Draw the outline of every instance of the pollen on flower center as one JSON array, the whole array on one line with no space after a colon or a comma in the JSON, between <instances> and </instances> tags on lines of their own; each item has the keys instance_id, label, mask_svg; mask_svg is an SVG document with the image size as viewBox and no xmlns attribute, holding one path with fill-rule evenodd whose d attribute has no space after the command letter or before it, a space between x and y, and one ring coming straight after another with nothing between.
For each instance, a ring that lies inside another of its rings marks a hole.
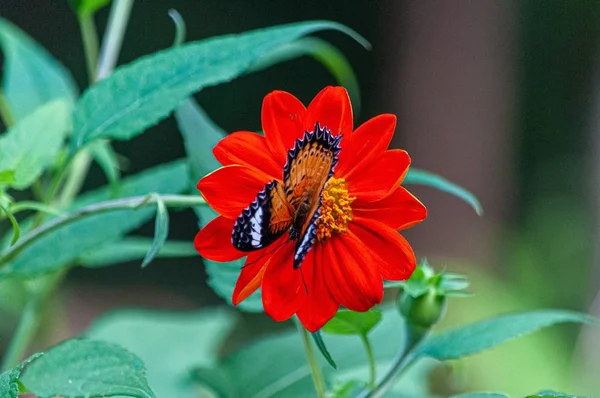
<instances>
[{"instance_id":1,"label":"pollen on flower center","mask_svg":"<svg viewBox=\"0 0 600 398\"><path fill-rule=\"evenodd\" d=\"M322 195L322 204L319 217L317 221L317 240L322 241L331 237L334 232L346 233L348 224L352 219L352 209L351 205L356 198L350 196L346 186L346 181L342 178L335 178L331 177L325 186Z\"/></svg>"}]
</instances>

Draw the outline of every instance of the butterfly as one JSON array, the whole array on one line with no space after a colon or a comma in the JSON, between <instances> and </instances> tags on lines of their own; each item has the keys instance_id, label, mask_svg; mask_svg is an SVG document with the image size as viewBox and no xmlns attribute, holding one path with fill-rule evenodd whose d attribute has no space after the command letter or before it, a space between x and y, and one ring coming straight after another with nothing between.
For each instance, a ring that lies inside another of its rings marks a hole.
<instances>
[{"instance_id":1,"label":"butterfly","mask_svg":"<svg viewBox=\"0 0 600 398\"><path fill-rule=\"evenodd\" d=\"M293 266L295 270L299 267L316 240L317 223L320 213L322 192L328 180L332 177L339 156L341 135L333 136L330 130L316 123L314 131L306 131L302 137L297 139L293 148L288 151L286 163L283 170L283 183L277 180L267 183L264 189L259 192L253 202L241 212L234 225L232 233L232 245L240 251L249 252L267 247L288 231L290 240L296 241Z\"/></svg>"}]
</instances>

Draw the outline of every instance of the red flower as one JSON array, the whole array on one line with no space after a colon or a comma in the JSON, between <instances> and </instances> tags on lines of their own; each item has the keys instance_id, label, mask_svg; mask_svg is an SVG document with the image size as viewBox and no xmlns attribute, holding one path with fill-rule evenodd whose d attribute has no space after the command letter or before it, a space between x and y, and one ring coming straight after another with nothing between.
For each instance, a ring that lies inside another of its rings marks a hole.
<instances>
[{"instance_id":1,"label":"red flower","mask_svg":"<svg viewBox=\"0 0 600 398\"><path fill-rule=\"evenodd\" d=\"M233 292L233 303L237 305L262 286L264 311L278 322L296 315L310 332L316 331L335 315L340 305L355 311L365 311L382 301L384 280L406 280L417 266L411 245L397 232L425 220L426 208L400 184L409 168L410 158L404 150L387 149L394 133L396 117L388 113L374 117L354 130L351 105L346 90L340 87L327 87L316 96L307 108L296 98L287 92L275 91L265 97L262 109L262 124L264 135L244 131L232 133L218 143L212 152L223 167L201 179L197 187L210 206L220 214L200 231L195 238L195 247L202 256L214 261L226 262L248 256Z\"/></svg>"}]
</instances>

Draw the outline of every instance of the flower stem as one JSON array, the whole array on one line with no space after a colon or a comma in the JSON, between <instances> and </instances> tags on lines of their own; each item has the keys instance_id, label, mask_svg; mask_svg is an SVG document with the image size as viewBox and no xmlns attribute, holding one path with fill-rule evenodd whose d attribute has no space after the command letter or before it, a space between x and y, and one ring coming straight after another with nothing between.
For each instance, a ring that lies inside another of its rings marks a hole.
<instances>
[{"instance_id":1,"label":"flower stem","mask_svg":"<svg viewBox=\"0 0 600 398\"><path fill-rule=\"evenodd\" d=\"M309 367L310 367L311 371L312 378L316 392L317 398L325 398L326 392L325 384L321 370L316 357L313 350L309 336L308 332L300 322L296 320L296 324L299 331L301 335Z\"/></svg>"},{"instance_id":2,"label":"flower stem","mask_svg":"<svg viewBox=\"0 0 600 398\"><path fill-rule=\"evenodd\" d=\"M361 339L363 342L367 355L369 363L370 378L369 379L369 389L373 390L375 386L376 378L376 364L372 346L366 334L362 334Z\"/></svg>"},{"instance_id":3,"label":"flower stem","mask_svg":"<svg viewBox=\"0 0 600 398\"><path fill-rule=\"evenodd\" d=\"M55 218L33 230L24 236L14 245L9 248L0 259L0 267L13 259L23 251L27 247L45 235L65 225L90 215L117 210L137 209L144 206L155 205L158 200L162 200L167 207L174 208L186 208L206 204L205 200L200 196L184 195L162 195L151 194L147 195L125 198L121 198L89 205L64 216Z\"/></svg>"},{"instance_id":4,"label":"flower stem","mask_svg":"<svg viewBox=\"0 0 600 398\"><path fill-rule=\"evenodd\" d=\"M96 70L98 62L98 52L99 48L97 32L93 18L93 14L87 13L79 13L78 18L83 44L86 61L86 65L88 74L88 79L91 85L96 79Z\"/></svg>"},{"instance_id":5,"label":"flower stem","mask_svg":"<svg viewBox=\"0 0 600 398\"><path fill-rule=\"evenodd\" d=\"M417 358L411 353L415 347L429 332L429 328L423 328L416 325L412 325L406 324L406 333L407 339L404 347L397 355L390 367L385 374L381 381L379 381L371 391L364 391L359 396L359 398L380 398L384 396L386 392L394 386L399 376L414 363Z\"/></svg>"},{"instance_id":6,"label":"flower stem","mask_svg":"<svg viewBox=\"0 0 600 398\"><path fill-rule=\"evenodd\" d=\"M111 8L105 35L103 40L100 59L95 80L100 80L107 76L114 68L116 64L130 15L133 4L133 0L115 0Z\"/></svg>"}]
</instances>

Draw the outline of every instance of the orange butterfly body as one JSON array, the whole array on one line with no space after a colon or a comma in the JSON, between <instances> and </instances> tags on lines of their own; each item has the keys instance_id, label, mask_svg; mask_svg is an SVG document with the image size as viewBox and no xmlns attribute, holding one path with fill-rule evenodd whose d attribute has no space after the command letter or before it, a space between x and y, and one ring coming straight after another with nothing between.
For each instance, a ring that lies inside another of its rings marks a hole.
<instances>
[{"instance_id":1,"label":"orange butterfly body","mask_svg":"<svg viewBox=\"0 0 600 398\"><path fill-rule=\"evenodd\" d=\"M288 153L287 161L283 171L283 184L277 180L270 181L250 205L244 209L236 221L232 234L232 244L240 251L251 251L263 248L271 244L286 232L290 233L290 240L296 240L296 249L293 266L297 269L316 240L316 225L321 204L321 195L327 181L331 178L338 159L341 135L335 136L325 127L321 128L317 122L314 131L305 133L303 137L296 140L294 147Z\"/></svg>"}]
</instances>

